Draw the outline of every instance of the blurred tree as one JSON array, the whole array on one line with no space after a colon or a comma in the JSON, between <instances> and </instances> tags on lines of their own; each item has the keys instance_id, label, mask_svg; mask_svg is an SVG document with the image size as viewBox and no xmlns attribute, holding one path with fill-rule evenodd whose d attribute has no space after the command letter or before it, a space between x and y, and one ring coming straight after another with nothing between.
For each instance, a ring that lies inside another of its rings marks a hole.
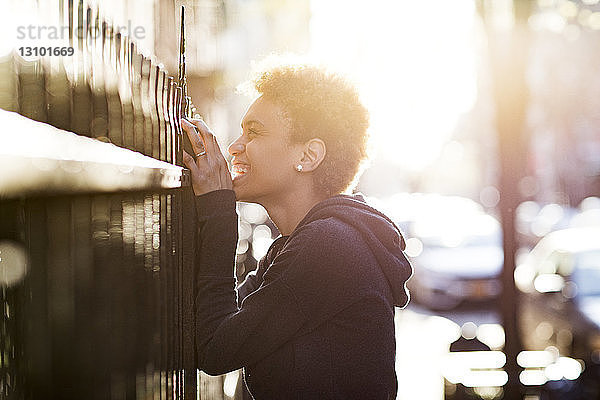
<instances>
[{"instance_id":1,"label":"blurred tree","mask_svg":"<svg viewBox=\"0 0 600 400\"><path fill-rule=\"evenodd\" d=\"M485 21L489 44L489 52L496 112L495 116L498 145L498 158L500 162L500 177L499 181L500 199L499 204L503 233L504 263L502 275L503 290L500 306L500 310L506 339L504 350L507 360L505 369L508 374L508 381L504 388L505 398L516 399L521 397L519 374L520 370L516 360L522 348L517 326L518 308L518 296L514 280L515 256L517 248L515 228L515 211L521 199L517 184L523 178L526 143L525 128L525 119L528 97L525 76L529 46L529 37L527 23L532 7L532 0L504 0L493 2L479 1L479 9Z\"/></svg>"}]
</instances>

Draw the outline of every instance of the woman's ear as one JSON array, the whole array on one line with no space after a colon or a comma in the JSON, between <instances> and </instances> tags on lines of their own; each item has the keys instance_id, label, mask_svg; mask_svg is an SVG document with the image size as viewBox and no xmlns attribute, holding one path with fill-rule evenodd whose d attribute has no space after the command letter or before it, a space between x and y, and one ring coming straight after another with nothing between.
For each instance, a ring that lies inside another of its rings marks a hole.
<instances>
[{"instance_id":1,"label":"woman's ear","mask_svg":"<svg viewBox=\"0 0 600 400\"><path fill-rule=\"evenodd\" d=\"M320 164L323 160L326 154L326 146L322 139L316 138L312 138L305 143L301 161L300 161L299 165L303 165L301 170L307 172L315 170Z\"/></svg>"}]
</instances>

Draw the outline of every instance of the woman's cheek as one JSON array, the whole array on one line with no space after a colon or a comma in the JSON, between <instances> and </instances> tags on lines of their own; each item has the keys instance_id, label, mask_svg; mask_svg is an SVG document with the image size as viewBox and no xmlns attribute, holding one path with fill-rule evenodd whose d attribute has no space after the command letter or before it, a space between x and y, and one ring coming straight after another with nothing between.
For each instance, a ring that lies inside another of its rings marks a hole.
<instances>
[{"instance_id":1,"label":"woman's cheek","mask_svg":"<svg viewBox=\"0 0 600 400\"><path fill-rule=\"evenodd\" d=\"M252 141L251 141L247 143L245 147L245 152L248 158L250 158L252 153L254 153L256 149L254 148L256 147L254 142ZM249 159L248 161L250 161Z\"/></svg>"}]
</instances>

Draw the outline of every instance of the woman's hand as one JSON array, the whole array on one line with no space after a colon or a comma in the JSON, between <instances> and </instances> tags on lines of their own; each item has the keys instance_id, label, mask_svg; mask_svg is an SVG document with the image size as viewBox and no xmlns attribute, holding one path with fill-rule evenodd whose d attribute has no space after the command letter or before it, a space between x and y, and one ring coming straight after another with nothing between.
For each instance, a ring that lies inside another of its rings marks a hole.
<instances>
[{"instance_id":1,"label":"woman's hand","mask_svg":"<svg viewBox=\"0 0 600 400\"><path fill-rule=\"evenodd\" d=\"M228 165L221 151L214 135L202 119L197 119L191 120L181 119L181 125L189 138L197 160L183 150L183 158L184 164L191 170L192 184L193 190L196 196L220 189L232 189L232 180Z\"/></svg>"}]
</instances>

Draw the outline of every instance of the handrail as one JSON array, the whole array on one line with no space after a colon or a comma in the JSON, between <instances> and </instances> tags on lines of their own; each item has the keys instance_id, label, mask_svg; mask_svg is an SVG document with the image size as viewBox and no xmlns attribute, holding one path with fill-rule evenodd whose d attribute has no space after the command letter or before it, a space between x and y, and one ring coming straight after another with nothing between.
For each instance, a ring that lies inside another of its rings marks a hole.
<instances>
[{"instance_id":1,"label":"handrail","mask_svg":"<svg viewBox=\"0 0 600 400\"><path fill-rule=\"evenodd\" d=\"M17 198L33 196L84 193L102 193L168 189L178 188L189 185L189 176L186 169L115 145L59 129L52 126L29 119L18 114L0 109L0 186L0 199Z\"/></svg>"}]
</instances>

